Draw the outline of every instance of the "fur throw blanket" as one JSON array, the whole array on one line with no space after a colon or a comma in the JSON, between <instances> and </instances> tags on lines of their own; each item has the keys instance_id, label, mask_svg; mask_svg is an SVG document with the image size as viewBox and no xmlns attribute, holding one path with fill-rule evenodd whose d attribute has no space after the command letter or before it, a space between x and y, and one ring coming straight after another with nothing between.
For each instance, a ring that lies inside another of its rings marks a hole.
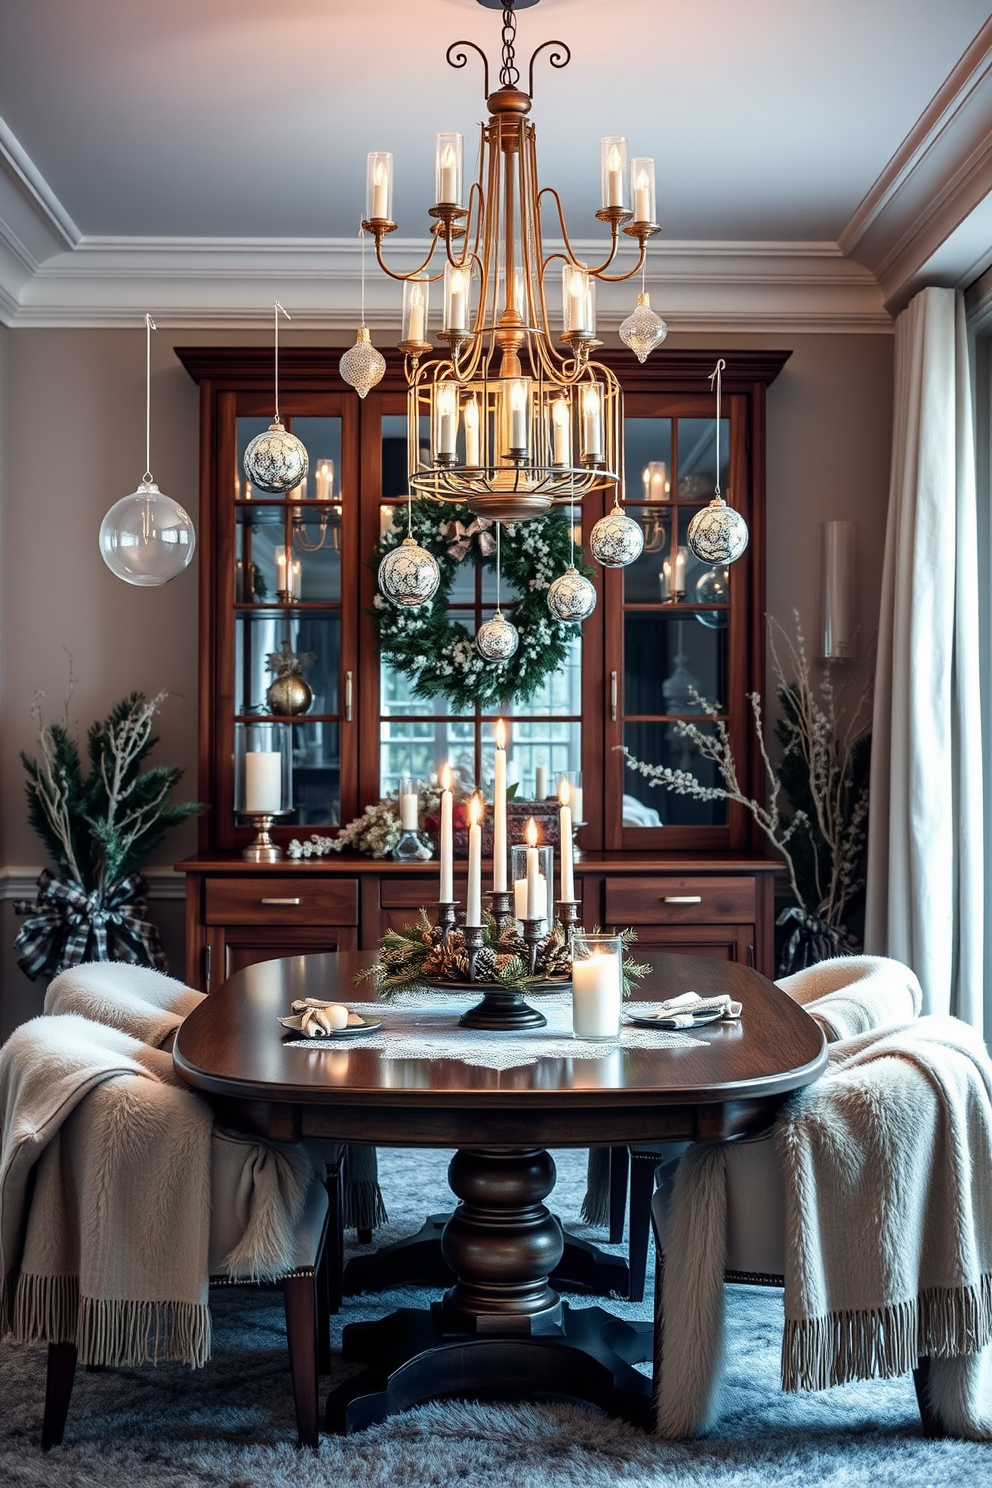
<instances>
[{"instance_id":1,"label":"fur throw blanket","mask_svg":"<svg viewBox=\"0 0 992 1488\"><path fill-rule=\"evenodd\" d=\"M204 995L154 969L118 962L97 962L77 965L62 972L51 981L45 997L44 1012L51 1015L76 1013L93 1021L117 1028L156 1048L171 1049L177 1030L187 1016L203 999Z\"/></svg>"},{"instance_id":2,"label":"fur throw blanket","mask_svg":"<svg viewBox=\"0 0 992 1488\"><path fill-rule=\"evenodd\" d=\"M902 963L886 957L860 955L832 958L779 980L776 984L805 1009L822 1027L828 1042L851 1038L885 1026L903 1024L919 1016L922 1006L922 990L915 974Z\"/></svg>"},{"instance_id":3,"label":"fur throw blanket","mask_svg":"<svg viewBox=\"0 0 992 1488\"><path fill-rule=\"evenodd\" d=\"M36 1018L17 1029L0 1052L0 1322L19 1342L75 1342L82 1363L127 1364L175 1359L197 1366L210 1354L210 1316L207 1304L212 1118L208 1105L174 1078L171 1056L115 1029L67 1014ZM240 1274L256 1278L279 1274L314 1171L307 1153L245 1142L245 1165L256 1184L248 1227L237 1251Z\"/></svg>"},{"instance_id":4,"label":"fur throw blanket","mask_svg":"<svg viewBox=\"0 0 992 1488\"><path fill-rule=\"evenodd\" d=\"M949 1432L975 1439L992 1439L992 1064L976 1031L952 1017L927 1017L900 1029L885 1029L832 1045L826 1074L791 1100L775 1125L785 1192L787 1232L782 1380L785 1389L820 1389L852 1379L899 1375L930 1357L929 1402ZM657 1367L657 1431L668 1438L703 1431L716 1414L723 1320L723 1278L726 1224L725 1145L691 1148L676 1174L664 1276Z\"/></svg>"}]
</instances>

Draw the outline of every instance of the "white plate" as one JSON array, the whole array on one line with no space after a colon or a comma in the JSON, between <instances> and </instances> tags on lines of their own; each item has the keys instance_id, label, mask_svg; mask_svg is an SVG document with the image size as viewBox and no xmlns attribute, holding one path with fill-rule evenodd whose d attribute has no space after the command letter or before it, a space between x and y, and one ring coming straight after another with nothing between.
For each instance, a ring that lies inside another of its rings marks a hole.
<instances>
[{"instance_id":1,"label":"white plate","mask_svg":"<svg viewBox=\"0 0 992 1488\"><path fill-rule=\"evenodd\" d=\"M683 1019L691 1015L691 1022L677 1021L676 1014L662 1017L631 1014L625 1014L626 1023L638 1026L670 1030L686 1029L700 1027L725 1017L722 1010L713 1010L700 1014L691 1014L687 1011L679 1016Z\"/></svg>"},{"instance_id":2,"label":"white plate","mask_svg":"<svg viewBox=\"0 0 992 1488\"><path fill-rule=\"evenodd\" d=\"M326 1032L321 1032L313 1036L313 1042L318 1043L328 1040L338 1040L355 1035L359 1035L371 1032L382 1027L382 1020L363 1019L360 1024L349 1026L343 1029ZM278 1020L284 1028L307 1037L311 1036L303 1033L302 1018L299 1014L283 1017Z\"/></svg>"}]
</instances>

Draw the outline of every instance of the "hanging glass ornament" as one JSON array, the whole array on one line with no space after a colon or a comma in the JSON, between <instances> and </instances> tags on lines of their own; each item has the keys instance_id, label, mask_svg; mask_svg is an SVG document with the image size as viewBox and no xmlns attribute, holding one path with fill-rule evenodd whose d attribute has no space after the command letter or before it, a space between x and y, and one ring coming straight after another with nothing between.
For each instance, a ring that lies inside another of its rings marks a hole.
<instances>
[{"instance_id":1,"label":"hanging glass ornament","mask_svg":"<svg viewBox=\"0 0 992 1488\"><path fill-rule=\"evenodd\" d=\"M741 514L726 504L720 492L720 449L722 372L726 366L724 359L720 358L710 379L712 385L715 379L716 403L716 475L715 494L709 505L696 513L689 525L687 538L690 550L706 564L728 564L741 557L747 547L749 534L746 522Z\"/></svg>"},{"instance_id":2,"label":"hanging glass ornament","mask_svg":"<svg viewBox=\"0 0 992 1488\"><path fill-rule=\"evenodd\" d=\"M648 355L666 339L668 327L664 320L650 309L650 298L647 292L642 290L638 295L636 308L621 324L619 328L620 338L636 355L640 363L644 363Z\"/></svg>"},{"instance_id":3,"label":"hanging glass ornament","mask_svg":"<svg viewBox=\"0 0 992 1488\"><path fill-rule=\"evenodd\" d=\"M342 378L358 392L360 398L364 399L368 392L381 381L386 369L386 362L381 352L372 345L369 331L364 321L365 287L365 234L360 226L359 233L361 244L361 284L360 321L355 344L344 353L339 362L339 371Z\"/></svg>"},{"instance_id":4,"label":"hanging glass ornament","mask_svg":"<svg viewBox=\"0 0 992 1488\"><path fill-rule=\"evenodd\" d=\"M566 622L581 622L589 618L595 609L597 601L596 591L590 580L578 572L574 566L570 566L565 572L552 582L547 592L547 602L549 610L556 619Z\"/></svg>"},{"instance_id":5,"label":"hanging glass ornament","mask_svg":"<svg viewBox=\"0 0 992 1488\"><path fill-rule=\"evenodd\" d=\"M284 428L279 414L279 314L292 319L279 302L274 302L274 419L268 430L254 437L247 446L243 462L246 478L253 488L274 495L282 495L298 486L307 476L309 465L308 454L301 440Z\"/></svg>"},{"instance_id":6,"label":"hanging glass ornament","mask_svg":"<svg viewBox=\"0 0 992 1488\"><path fill-rule=\"evenodd\" d=\"M146 471L135 492L118 500L105 515L99 531L99 550L109 569L121 580L139 587L155 587L170 581L189 565L195 549L195 530L191 518L180 504L160 491L150 472L150 334L156 327L150 315L146 314Z\"/></svg>"},{"instance_id":7,"label":"hanging glass ornament","mask_svg":"<svg viewBox=\"0 0 992 1488\"><path fill-rule=\"evenodd\" d=\"M493 617L481 624L475 638L476 647L482 656L489 660L498 661L508 660L516 652L519 642L519 634L514 625L497 610Z\"/></svg>"},{"instance_id":8,"label":"hanging glass ornament","mask_svg":"<svg viewBox=\"0 0 992 1488\"><path fill-rule=\"evenodd\" d=\"M253 489L276 495L282 495L298 486L306 477L309 466L307 450L298 437L285 429L278 418L264 431L252 439L246 449L243 462L245 474Z\"/></svg>"},{"instance_id":9,"label":"hanging glass ornament","mask_svg":"<svg viewBox=\"0 0 992 1488\"><path fill-rule=\"evenodd\" d=\"M594 558L605 567L622 568L632 563L641 555L644 545L644 534L640 523L629 517L616 503L613 509L595 524L590 534L590 550Z\"/></svg>"},{"instance_id":10,"label":"hanging glass ornament","mask_svg":"<svg viewBox=\"0 0 992 1488\"><path fill-rule=\"evenodd\" d=\"M437 591L440 580L440 570L437 561L429 551L419 545L411 533L382 559L377 574L380 591L386 598L408 607L415 607L430 601Z\"/></svg>"},{"instance_id":11,"label":"hanging glass ornament","mask_svg":"<svg viewBox=\"0 0 992 1488\"><path fill-rule=\"evenodd\" d=\"M716 564L704 572L696 581L695 586L696 603L706 606L726 606L729 602L729 578L726 567L721 564ZM706 628L717 629L726 628L729 619L727 609L709 609L696 612L695 619Z\"/></svg>"},{"instance_id":12,"label":"hanging glass ornament","mask_svg":"<svg viewBox=\"0 0 992 1488\"><path fill-rule=\"evenodd\" d=\"M354 388L362 399L382 378L386 369L385 359L380 351L371 344L369 329L363 325L358 328L356 343L340 358L339 369L341 377Z\"/></svg>"}]
</instances>

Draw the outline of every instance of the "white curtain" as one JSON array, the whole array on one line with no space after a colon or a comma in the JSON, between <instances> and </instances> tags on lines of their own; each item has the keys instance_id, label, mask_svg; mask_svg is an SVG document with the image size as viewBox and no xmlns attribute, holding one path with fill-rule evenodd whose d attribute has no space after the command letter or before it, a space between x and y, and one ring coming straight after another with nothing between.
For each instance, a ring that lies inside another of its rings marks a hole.
<instances>
[{"instance_id":1,"label":"white curtain","mask_svg":"<svg viewBox=\"0 0 992 1488\"><path fill-rule=\"evenodd\" d=\"M867 895L866 950L896 957L913 967L923 986L925 1012L951 1012L983 1030L983 843L984 797L981 738L975 464L971 381L962 295L950 290L928 287L917 295L896 322L893 452L881 603L873 731Z\"/></svg>"}]
</instances>

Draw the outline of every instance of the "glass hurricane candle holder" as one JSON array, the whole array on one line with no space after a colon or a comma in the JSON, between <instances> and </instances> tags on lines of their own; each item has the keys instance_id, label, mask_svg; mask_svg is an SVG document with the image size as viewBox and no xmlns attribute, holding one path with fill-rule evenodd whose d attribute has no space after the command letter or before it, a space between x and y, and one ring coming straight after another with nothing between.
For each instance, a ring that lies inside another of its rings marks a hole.
<instances>
[{"instance_id":1,"label":"glass hurricane candle holder","mask_svg":"<svg viewBox=\"0 0 992 1488\"><path fill-rule=\"evenodd\" d=\"M534 920L548 922L553 900L553 849L549 844L531 847L526 844L512 844L510 850L511 878L515 918L519 921ZM533 882L529 882L528 869L534 864ZM531 853L536 854L533 860L527 856Z\"/></svg>"},{"instance_id":2,"label":"glass hurricane candle holder","mask_svg":"<svg viewBox=\"0 0 992 1488\"><path fill-rule=\"evenodd\" d=\"M576 929L571 940L572 970L573 1032L576 1038L587 1040L602 1040L615 1039L619 1036L622 989L621 965L622 941L619 935Z\"/></svg>"},{"instance_id":3,"label":"glass hurricane candle holder","mask_svg":"<svg viewBox=\"0 0 992 1488\"><path fill-rule=\"evenodd\" d=\"M270 721L252 721L235 725L235 810L256 828L256 838L241 854L247 861L266 862L279 861L283 852L270 838L269 829L276 818L290 814L292 807L292 755L290 726Z\"/></svg>"},{"instance_id":4,"label":"glass hurricane candle holder","mask_svg":"<svg viewBox=\"0 0 992 1488\"><path fill-rule=\"evenodd\" d=\"M383 222L392 220L393 162L393 155L389 152L374 151L367 155L366 220Z\"/></svg>"}]
</instances>

